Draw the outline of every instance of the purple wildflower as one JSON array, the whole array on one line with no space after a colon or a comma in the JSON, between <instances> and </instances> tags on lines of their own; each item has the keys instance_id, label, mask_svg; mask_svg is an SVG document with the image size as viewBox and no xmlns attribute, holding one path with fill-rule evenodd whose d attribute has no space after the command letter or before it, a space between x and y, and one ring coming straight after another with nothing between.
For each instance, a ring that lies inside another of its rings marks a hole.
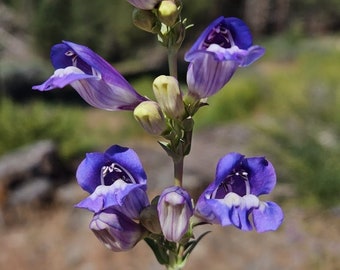
<instances>
[{"instance_id":1,"label":"purple wildflower","mask_svg":"<svg viewBox=\"0 0 340 270\"><path fill-rule=\"evenodd\" d=\"M233 225L244 231L251 230L254 226L257 232L263 232L277 229L282 223L284 216L282 210L276 203L269 201L260 201L258 197L263 194L269 194L273 189L276 183L276 176L275 171L271 163L262 157L256 157L246 158L242 155L238 153L231 153L221 158L217 166L215 179L202 194L199 199L196 206L196 214L208 222L219 224L223 226ZM250 221L249 215L252 215L253 226Z\"/></svg>"},{"instance_id":2,"label":"purple wildflower","mask_svg":"<svg viewBox=\"0 0 340 270\"><path fill-rule=\"evenodd\" d=\"M87 154L86 158L81 163L78 168L76 176L79 184L83 189L92 194L76 205L76 207L85 208L95 213L98 213L108 208L117 210L126 216L132 219L138 219L140 213L145 207L149 205L149 201L146 192L146 176L144 170L136 153L131 149L115 145L103 153L93 153Z\"/></svg>"},{"instance_id":3,"label":"purple wildflower","mask_svg":"<svg viewBox=\"0 0 340 270\"><path fill-rule=\"evenodd\" d=\"M132 86L126 81L124 77L107 62L102 58L87 47L67 41L54 45L51 50L51 60L54 67L56 69L53 75L41 85L33 86L33 89L41 91L48 91L57 88L62 88L69 84L74 88L85 101L94 107L106 110L133 110L138 104L148 99L138 94Z\"/></svg>"},{"instance_id":4,"label":"purple wildflower","mask_svg":"<svg viewBox=\"0 0 340 270\"><path fill-rule=\"evenodd\" d=\"M264 54L264 48L256 45L252 45L252 37L249 28L241 19L230 17L231 18L219 17L208 26L200 36L185 56L185 60L190 63L188 68L187 77L188 88L191 95L198 98L205 98L215 94L229 81L238 67L248 66L259 58Z\"/></svg>"}]
</instances>

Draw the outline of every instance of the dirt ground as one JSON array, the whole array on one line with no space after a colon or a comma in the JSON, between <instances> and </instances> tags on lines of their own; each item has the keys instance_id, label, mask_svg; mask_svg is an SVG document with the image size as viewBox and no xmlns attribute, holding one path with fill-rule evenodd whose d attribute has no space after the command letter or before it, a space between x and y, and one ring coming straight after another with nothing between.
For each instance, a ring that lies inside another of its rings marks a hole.
<instances>
[{"instance_id":1,"label":"dirt ground","mask_svg":"<svg viewBox=\"0 0 340 270\"><path fill-rule=\"evenodd\" d=\"M142 240L135 248L128 252L114 253L105 248L87 227L92 215L83 209L76 209L72 206L87 195L76 185L75 180L57 191L55 203L39 209L31 205L23 206L19 209L13 209L11 214L12 218L0 227L0 270L8 270L110 270L117 269L130 270L148 269L152 270L163 269L157 262L147 245ZM318 270L331 270L340 269L340 213L337 209L320 211L316 209L306 209L294 202L293 194L282 184L278 184L277 188L269 198L281 203L285 214L285 221L278 231L261 234L254 232L244 232L232 227L221 227L208 225L202 226L195 231L197 236L207 230L211 231L194 250L185 269L190 270L204 269L215 270ZM187 158L185 176L187 188L199 193L200 188L212 179L217 161L225 149L224 142L230 140L223 129L210 130L195 138L192 151L192 158ZM165 180L172 176L168 166L170 161L158 147L149 148L139 142L135 147L148 174L150 197L160 192L167 184ZM227 133L234 138L228 146L229 151L247 151L240 148L247 134L247 130L240 130L234 127L235 134ZM202 147L209 150L202 154Z\"/></svg>"},{"instance_id":2,"label":"dirt ground","mask_svg":"<svg viewBox=\"0 0 340 270\"><path fill-rule=\"evenodd\" d=\"M284 208L285 214L285 222L278 231L261 234L254 232L244 232L232 227L223 228L209 225L202 226L197 233L207 230L212 230L194 250L185 269L189 270L194 269L229 270L248 269L253 270L304 269L309 270L313 269L334 270L340 268L339 252L340 248L340 218L329 213L311 212L307 213L301 209L289 206ZM145 242L139 242L134 249L128 252L114 253L105 248L88 228L88 223L91 218L91 214L82 210L63 205L34 213L20 213L24 216L29 215L22 223L1 229L0 234L1 247L0 258L0 269L7 270L42 270L46 269L53 270L73 269L78 270L98 270L121 269L127 270L144 269L163 269L157 262Z\"/></svg>"}]
</instances>

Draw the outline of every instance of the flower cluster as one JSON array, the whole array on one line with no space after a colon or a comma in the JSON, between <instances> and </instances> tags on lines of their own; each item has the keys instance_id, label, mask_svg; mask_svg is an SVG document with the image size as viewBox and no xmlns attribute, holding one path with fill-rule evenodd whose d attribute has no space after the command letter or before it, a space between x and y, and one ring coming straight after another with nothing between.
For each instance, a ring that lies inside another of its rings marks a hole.
<instances>
[{"instance_id":1,"label":"flower cluster","mask_svg":"<svg viewBox=\"0 0 340 270\"><path fill-rule=\"evenodd\" d=\"M283 216L281 208L273 202L261 202L257 196L270 193L276 184L276 178L275 171L271 163L263 157L255 157L247 158L238 153L230 153L220 159L217 166L215 179L204 191L194 207L189 193L184 189L178 186L170 186L163 191L158 199L155 208L150 204L146 193L146 175L137 154L131 149L115 145L103 153L89 153L77 169L77 179L80 186L91 195L75 206L93 211L94 215L90 227L101 241L112 250L119 251L132 248L139 240L151 234L163 234L168 241L179 242L188 231L190 227L190 220L193 215L208 223L215 223L224 226L233 225L242 230L251 230L253 226L259 232L263 232L277 229L282 222ZM252 215L254 226L250 223L249 215Z\"/></svg>"},{"instance_id":2,"label":"flower cluster","mask_svg":"<svg viewBox=\"0 0 340 270\"><path fill-rule=\"evenodd\" d=\"M71 85L87 103L97 108L107 110L126 110L133 111L134 117L148 133L161 137L160 145L173 160L174 166L174 183L164 190L150 202L147 193L147 177L139 157L132 149L117 145L113 145L103 153L89 153L79 166L76 175L78 183L90 195L75 206L94 212L90 228L101 242L114 251L122 251L132 249L142 238L148 243L161 263L170 266L185 264L187 257L203 235L195 240L192 228L203 223L215 223L223 226L232 225L245 231L254 229L258 232L276 230L283 221L283 212L275 202L259 200L259 196L270 193L276 185L276 176L274 168L270 162L263 157L246 157L239 153L230 153L221 158L217 165L215 178L195 203L183 186L183 157L189 154L194 123L193 116L205 103L206 99L221 90L227 83L238 68L250 65L264 54L264 48L253 44L250 30L243 21L237 18L219 17L208 26L185 55L185 60L189 63L187 73L187 91L183 90L176 78L176 68L171 60L169 64L170 76L161 75L154 80L152 87L154 100L140 95L119 72L101 57L85 46L68 41L53 46L51 50L51 60L56 71L45 83L32 88L41 91L46 91ZM136 9L133 14L134 23L140 28L157 35L160 42L169 48L169 56L173 56L184 39L185 21L180 18L181 1L168 1L154 0L144 1L129 1Z\"/></svg>"}]
</instances>

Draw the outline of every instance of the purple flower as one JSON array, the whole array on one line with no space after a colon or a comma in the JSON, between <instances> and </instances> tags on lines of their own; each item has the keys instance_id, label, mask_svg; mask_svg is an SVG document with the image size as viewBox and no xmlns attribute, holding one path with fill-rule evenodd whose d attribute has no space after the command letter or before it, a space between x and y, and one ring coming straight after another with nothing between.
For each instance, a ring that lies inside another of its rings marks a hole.
<instances>
[{"instance_id":1,"label":"purple flower","mask_svg":"<svg viewBox=\"0 0 340 270\"><path fill-rule=\"evenodd\" d=\"M140 9L147 10L151 10L162 0L127 0L130 4Z\"/></svg>"},{"instance_id":2,"label":"purple flower","mask_svg":"<svg viewBox=\"0 0 340 270\"><path fill-rule=\"evenodd\" d=\"M256 45L252 45L252 37L249 29L245 23L240 19L231 17L229 18L219 17L207 27L185 56L185 60L190 63L187 74L187 81L190 95L199 98L205 98L215 94L218 91L229 81L238 67L248 66L259 58L264 54L264 48Z\"/></svg>"},{"instance_id":3,"label":"purple flower","mask_svg":"<svg viewBox=\"0 0 340 270\"><path fill-rule=\"evenodd\" d=\"M62 88L69 84L73 87L86 102L95 107L107 110L132 110L140 103L146 99L137 93L133 87L126 81L124 77L107 62L102 58L87 47L66 41L62 43L54 45L51 50L51 60L55 70L54 74L46 81L42 84L37 86L33 86L33 90L48 91L57 88Z\"/></svg>"},{"instance_id":4,"label":"purple flower","mask_svg":"<svg viewBox=\"0 0 340 270\"><path fill-rule=\"evenodd\" d=\"M78 183L83 189L92 194L76 205L76 207L85 208L95 213L98 213L108 208L117 210L126 216L132 219L138 219L140 213L145 207L149 205L149 201L146 192L146 175L137 154L131 149L115 145L103 153L89 153L79 166L76 175Z\"/></svg>"},{"instance_id":5,"label":"purple flower","mask_svg":"<svg viewBox=\"0 0 340 270\"><path fill-rule=\"evenodd\" d=\"M165 189L160 196L157 208L161 227L164 236L168 241L178 242L187 231L188 231L190 218L193 214L193 208L190 196L187 191L177 186L173 186Z\"/></svg>"},{"instance_id":6,"label":"purple flower","mask_svg":"<svg viewBox=\"0 0 340 270\"><path fill-rule=\"evenodd\" d=\"M144 230L142 226L115 210L111 209L108 209L95 214L90 224L90 228L96 236L105 246L113 251L123 251L128 250L134 247L137 242L143 237Z\"/></svg>"},{"instance_id":7,"label":"purple flower","mask_svg":"<svg viewBox=\"0 0 340 270\"><path fill-rule=\"evenodd\" d=\"M246 158L242 155L238 153L230 153L219 160L216 171L216 177L214 182L212 182L202 194L197 202L195 214L209 222L219 224L223 226L233 225L244 231L251 230L254 226L257 232L263 232L277 229L283 221L283 213L280 207L276 203L269 201L260 201L258 197L263 194L269 194L273 189L276 183L276 176L275 171L271 163L262 157L256 157ZM250 213L252 216L253 226L251 223L249 217Z\"/></svg>"},{"instance_id":8,"label":"purple flower","mask_svg":"<svg viewBox=\"0 0 340 270\"><path fill-rule=\"evenodd\" d=\"M76 205L76 207L87 209L95 214L90 224L90 228L101 242L102 241L109 249L115 251L122 251L130 249L143 237L145 230L138 222L141 211L149 205L149 201L146 192L146 175L138 157L136 153L131 149L123 147L117 145L113 145L103 153L89 153L79 166L76 175L79 185L86 191L90 193L89 196Z\"/></svg>"}]
</instances>

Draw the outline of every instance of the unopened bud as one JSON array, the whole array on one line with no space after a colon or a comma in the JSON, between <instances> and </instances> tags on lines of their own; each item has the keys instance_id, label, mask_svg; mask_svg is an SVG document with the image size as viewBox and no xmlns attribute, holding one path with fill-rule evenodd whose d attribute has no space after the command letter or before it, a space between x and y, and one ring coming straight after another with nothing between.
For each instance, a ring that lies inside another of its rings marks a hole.
<instances>
[{"instance_id":1,"label":"unopened bud","mask_svg":"<svg viewBox=\"0 0 340 270\"><path fill-rule=\"evenodd\" d=\"M156 99L164 113L169 117L173 119L178 118L184 115L185 110L181 92L179 88L178 82L175 77L169 76L161 75L154 80L153 85L153 91Z\"/></svg>"},{"instance_id":2,"label":"unopened bud","mask_svg":"<svg viewBox=\"0 0 340 270\"><path fill-rule=\"evenodd\" d=\"M158 215L157 206L156 204L151 204L142 210L142 211L139 218L141 223L145 228L151 232L156 234L160 234L162 231Z\"/></svg>"},{"instance_id":3,"label":"unopened bud","mask_svg":"<svg viewBox=\"0 0 340 270\"><path fill-rule=\"evenodd\" d=\"M162 111L160 107L156 102L152 101L145 101L141 103L134 109L134 117L148 133L155 135L159 135L166 129L166 125L164 117Z\"/></svg>"},{"instance_id":4,"label":"unopened bud","mask_svg":"<svg viewBox=\"0 0 340 270\"><path fill-rule=\"evenodd\" d=\"M161 26L155 14L150 10L145 10L137 9L138 8L134 9L132 14L132 18L134 25L143 30L147 32L154 33L154 34L159 32L161 27Z\"/></svg>"},{"instance_id":5,"label":"unopened bud","mask_svg":"<svg viewBox=\"0 0 340 270\"><path fill-rule=\"evenodd\" d=\"M184 235L188 231L189 227L190 219L193 214L193 208L191 200L189 193L182 188L177 186L173 186L165 189L160 196L160 198L157 207L161 228L164 235L167 240L174 242L178 242Z\"/></svg>"},{"instance_id":6,"label":"unopened bud","mask_svg":"<svg viewBox=\"0 0 340 270\"><path fill-rule=\"evenodd\" d=\"M167 0L161 2L158 8L158 14L159 20L163 23L168 26L173 26L176 22L178 18L180 12L176 5L173 1Z\"/></svg>"}]
</instances>

